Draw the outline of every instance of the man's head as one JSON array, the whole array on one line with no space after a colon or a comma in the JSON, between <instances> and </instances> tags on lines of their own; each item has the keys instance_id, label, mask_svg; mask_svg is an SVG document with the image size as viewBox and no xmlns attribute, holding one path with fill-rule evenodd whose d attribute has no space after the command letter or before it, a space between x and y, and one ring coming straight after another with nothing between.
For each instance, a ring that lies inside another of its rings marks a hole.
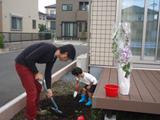
<instances>
[{"instance_id":1,"label":"man's head","mask_svg":"<svg viewBox=\"0 0 160 120\"><path fill-rule=\"evenodd\" d=\"M78 67L74 67L76 68L73 68L72 73L74 76L78 78L81 77L82 71L82 69Z\"/></svg>"},{"instance_id":2,"label":"man's head","mask_svg":"<svg viewBox=\"0 0 160 120\"><path fill-rule=\"evenodd\" d=\"M73 45L69 44L62 46L57 49L60 51L59 59L62 61L67 61L69 59L74 60L76 53L76 51Z\"/></svg>"}]
</instances>

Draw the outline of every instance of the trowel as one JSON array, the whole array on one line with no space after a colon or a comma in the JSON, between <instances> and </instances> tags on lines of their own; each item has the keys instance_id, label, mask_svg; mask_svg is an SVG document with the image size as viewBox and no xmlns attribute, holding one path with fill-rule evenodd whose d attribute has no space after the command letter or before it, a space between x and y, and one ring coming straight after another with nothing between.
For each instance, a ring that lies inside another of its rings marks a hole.
<instances>
[{"instance_id":1,"label":"trowel","mask_svg":"<svg viewBox=\"0 0 160 120\"><path fill-rule=\"evenodd\" d=\"M78 92L79 85L78 87L77 85L76 90L73 95L74 98L77 96Z\"/></svg>"}]
</instances>

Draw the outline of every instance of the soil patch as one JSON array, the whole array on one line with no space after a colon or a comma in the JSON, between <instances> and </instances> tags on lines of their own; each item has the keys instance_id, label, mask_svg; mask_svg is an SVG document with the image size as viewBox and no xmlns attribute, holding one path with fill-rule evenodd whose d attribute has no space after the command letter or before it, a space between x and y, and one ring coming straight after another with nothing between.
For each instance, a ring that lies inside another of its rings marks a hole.
<instances>
[{"instance_id":1,"label":"soil patch","mask_svg":"<svg viewBox=\"0 0 160 120\"><path fill-rule=\"evenodd\" d=\"M78 102L81 98L82 89L84 85L84 84L80 83L79 88L78 94L76 98L73 98L73 94L75 90L75 83L67 81L61 80L59 80L52 85L53 97L59 109L59 110L63 112L63 114L67 115L67 117L64 117L60 116L54 112L51 108L51 107L55 107L54 106L50 99L47 99L44 91L41 93L40 104L40 108L42 109L46 109L47 111L46 115L42 116L37 116L37 120L77 120L78 117L82 115L83 117L84 115L85 120L104 120L104 116L107 112L107 110L99 109L94 109L90 107L92 106L86 106L85 104L87 101L83 103L80 103ZM136 113L130 112L114 111L113 114L115 114L117 118L117 120L160 120L160 116L158 115L148 114ZM11 120L23 120L26 118L25 111L25 107L24 109L14 116Z\"/></svg>"}]
</instances>

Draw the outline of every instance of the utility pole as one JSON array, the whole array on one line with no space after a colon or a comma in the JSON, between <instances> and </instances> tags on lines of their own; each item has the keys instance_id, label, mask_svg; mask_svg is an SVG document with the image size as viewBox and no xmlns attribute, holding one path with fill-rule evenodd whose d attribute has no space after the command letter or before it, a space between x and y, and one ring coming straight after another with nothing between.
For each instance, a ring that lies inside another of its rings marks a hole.
<instances>
[{"instance_id":1,"label":"utility pole","mask_svg":"<svg viewBox=\"0 0 160 120\"><path fill-rule=\"evenodd\" d=\"M153 4L150 5L153 6L153 11L154 9L154 8L157 4L153 1Z\"/></svg>"}]
</instances>

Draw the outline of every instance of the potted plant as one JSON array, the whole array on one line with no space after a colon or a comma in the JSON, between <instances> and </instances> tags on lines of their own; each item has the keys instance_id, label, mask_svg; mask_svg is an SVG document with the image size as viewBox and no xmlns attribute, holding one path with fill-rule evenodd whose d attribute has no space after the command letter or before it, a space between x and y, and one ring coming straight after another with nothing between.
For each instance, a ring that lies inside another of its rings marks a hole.
<instances>
[{"instance_id":1,"label":"potted plant","mask_svg":"<svg viewBox=\"0 0 160 120\"><path fill-rule=\"evenodd\" d=\"M118 66L117 65L118 71L118 78L120 90L120 93L123 95L127 95L129 94L130 86L130 76L132 68L132 64L131 61L132 57L132 53L130 49L130 36L131 38L130 23L129 25L126 21L125 23L120 23L118 27L116 29L112 36L113 43L112 44L112 50L113 54Z\"/></svg>"}]
</instances>

